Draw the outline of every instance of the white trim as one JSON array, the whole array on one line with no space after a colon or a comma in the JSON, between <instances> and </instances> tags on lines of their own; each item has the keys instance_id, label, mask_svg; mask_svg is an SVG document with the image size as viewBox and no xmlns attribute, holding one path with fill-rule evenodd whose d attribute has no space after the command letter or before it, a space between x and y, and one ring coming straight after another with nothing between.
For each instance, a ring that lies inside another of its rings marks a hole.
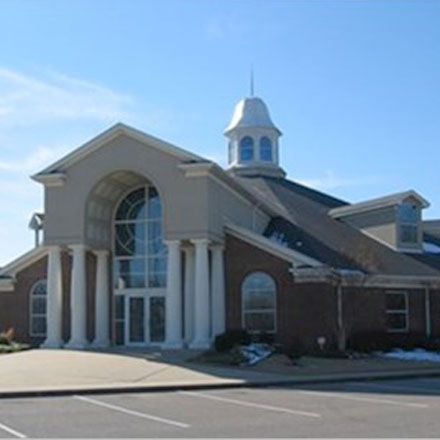
<instances>
[{"instance_id":1,"label":"white trim","mask_svg":"<svg viewBox=\"0 0 440 440\"><path fill-rule=\"evenodd\" d=\"M43 174L38 174L30 177L34 180L45 185L47 187L59 187L63 186L66 180L66 176L64 173L58 172L57 173Z\"/></svg>"},{"instance_id":2,"label":"white trim","mask_svg":"<svg viewBox=\"0 0 440 440\"><path fill-rule=\"evenodd\" d=\"M178 157L183 160L192 160L201 161L206 160L201 157L174 145L122 123L117 123L108 129L81 146L32 177L35 181L40 181L42 177L66 168L81 160L115 138L120 134L124 134L145 144L147 144L165 153Z\"/></svg>"},{"instance_id":3,"label":"white trim","mask_svg":"<svg viewBox=\"0 0 440 440\"><path fill-rule=\"evenodd\" d=\"M409 317L410 319L409 310L409 296L408 291L402 290L385 290L385 314L387 315L394 314L405 315L405 328L399 329L393 329L387 327L387 333L408 333L410 328L409 323ZM386 306L386 295L404 295L405 301L405 309L388 309Z\"/></svg>"},{"instance_id":4,"label":"white trim","mask_svg":"<svg viewBox=\"0 0 440 440\"><path fill-rule=\"evenodd\" d=\"M288 261L308 265L314 267L320 267L324 265L321 262L297 251L284 247L265 237L249 230L230 223L228 223L225 227L226 232L262 250Z\"/></svg>"},{"instance_id":5,"label":"white trim","mask_svg":"<svg viewBox=\"0 0 440 440\"><path fill-rule=\"evenodd\" d=\"M0 276L8 276L15 277L16 274L24 268L32 264L37 261L41 258L48 254L49 247L43 246L39 246L22 255L4 267L0 271Z\"/></svg>"},{"instance_id":6,"label":"white trim","mask_svg":"<svg viewBox=\"0 0 440 440\"><path fill-rule=\"evenodd\" d=\"M410 190L404 192L393 194L383 197L369 200L340 207L329 210L328 213L331 217L336 218L344 217L349 215L358 214L398 204L410 197L413 197L420 202L421 208L425 208L429 207L430 203L414 190Z\"/></svg>"}]
</instances>

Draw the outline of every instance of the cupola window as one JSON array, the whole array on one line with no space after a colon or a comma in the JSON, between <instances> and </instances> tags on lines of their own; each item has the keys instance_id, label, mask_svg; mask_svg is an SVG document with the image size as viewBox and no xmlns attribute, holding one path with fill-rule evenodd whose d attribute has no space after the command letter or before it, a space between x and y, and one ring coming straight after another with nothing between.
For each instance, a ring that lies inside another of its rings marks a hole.
<instances>
[{"instance_id":1,"label":"cupola window","mask_svg":"<svg viewBox=\"0 0 440 440\"><path fill-rule=\"evenodd\" d=\"M272 143L270 139L265 136L260 139L260 160L265 161L272 162L273 158L272 153Z\"/></svg>"},{"instance_id":2,"label":"cupola window","mask_svg":"<svg viewBox=\"0 0 440 440\"><path fill-rule=\"evenodd\" d=\"M254 158L254 143L253 139L249 136L246 136L241 139L240 144L240 161L252 161Z\"/></svg>"}]
</instances>

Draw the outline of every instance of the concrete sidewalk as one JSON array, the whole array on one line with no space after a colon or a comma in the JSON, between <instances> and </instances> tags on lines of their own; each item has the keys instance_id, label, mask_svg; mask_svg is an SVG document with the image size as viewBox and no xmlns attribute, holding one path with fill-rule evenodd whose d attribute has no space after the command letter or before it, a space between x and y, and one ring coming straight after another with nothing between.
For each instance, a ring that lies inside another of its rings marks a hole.
<instances>
[{"instance_id":1,"label":"concrete sidewalk","mask_svg":"<svg viewBox=\"0 0 440 440\"><path fill-rule=\"evenodd\" d=\"M304 358L296 366L278 362L275 358L255 367L229 368L198 363L188 360L194 357L194 352L151 351L105 352L36 349L13 354L0 355L0 398L79 394L157 391L184 389L221 388L250 386L295 385L338 381L440 376L440 365L427 362L413 362L378 359L357 360Z\"/></svg>"}]
</instances>

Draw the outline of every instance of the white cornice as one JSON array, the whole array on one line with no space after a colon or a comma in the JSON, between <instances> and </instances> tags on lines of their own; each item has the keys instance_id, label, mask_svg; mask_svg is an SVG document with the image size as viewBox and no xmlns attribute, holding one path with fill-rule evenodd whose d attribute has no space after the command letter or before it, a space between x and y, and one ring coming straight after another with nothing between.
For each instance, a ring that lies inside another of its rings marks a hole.
<instances>
[{"instance_id":1,"label":"white cornice","mask_svg":"<svg viewBox=\"0 0 440 440\"><path fill-rule=\"evenodd\" d=\"M59 173L42 174L38 174L31 177L34 180L45 185L47 187L60 187L64 185L66 179L66 175L64 173L58 172Z\"/></svg>"},{"instance_id":2,"label":"white cornice","mask_svg":"<svg viewBox=\"0 0 440 440\"><path fill-rule=\"evenodd\" d=\"M318 267L323 266L321 262L304 254L286 247L282 246L275 242L263 236L242 227L230 223L225 226L226 232L264 251L295 264L302 264L314 267Z\"/></svg>"},{"instance_id":3,"label":"white cornice","mask_svg":"<svg viewBox=\"0 0 440 440\"><path fill-rule=\"evenodd\" d=\"M122 123L118 123L108 129L59 160L32 177L35 180L40 181L41 177L60 171L84 158L119 135L122 134L154 147L168 154L178 157L183 160L204 161L202 157L196 155L176 146Z\"/></svg>"},{"instance_id":4,"label":"white cornice","mask_svg":"<svg viewBox=\"0 0 440 440\"><path fill-rule=\"evenodd\" d=\"M4 292L13 292L15 288L15 280L11 278L1 278L0 281L0 294Z\"/></svg>"}]
</instances>

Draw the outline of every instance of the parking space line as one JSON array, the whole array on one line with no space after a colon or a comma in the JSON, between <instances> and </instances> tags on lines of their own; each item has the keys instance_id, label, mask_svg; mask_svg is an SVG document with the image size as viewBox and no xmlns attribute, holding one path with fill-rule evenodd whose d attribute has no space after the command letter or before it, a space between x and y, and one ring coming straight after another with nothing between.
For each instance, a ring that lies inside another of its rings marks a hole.
<instances>
[{"instance_id":1,"label":"parking space line","mask_svg":"<svg viewBox=\"0 0 440 440\"><path fill-rule=\"evenodd\" d=\"M364 397L342 394L339 392L326 392L303 390L298 390L298 393L305 395L336 398L348 400L364 402L371 403L376 403L388 405L393 405L406 407L417 408L427 408L430 406L426 404L407 402L402 402L394 400Z\"/></svg>"},{"instance_id":2,"label":"parking space line","mask_svg":"<svg viewBox=\"0 0 440 440\"><path fill-rule=\"evenodd\" d=\"M222 397L215 395L203 393L195 392L190 392L180 391L178 393L183 395L213 400L221 402L244 406L254 408L277 412L285 413L295 415L303 416L307 417L318 418L322 417L321 414L316 413L290 409L286 408L268 405L263 404L259 404L245 401Z\"/></svg>"},{"instance_id":3,"label":"parking space line","mask_svg":"<svg viewBox=\"0 0 440 440\"><path fill-rule=\"evenodd\" d=\"M160 417L149 414L131 410L120 406L114 405L94 399L79 395L75 395L73 398L112 410L120 412L125 414L134 416L146 419L153 421L174 426L181 428L189 428L191 425L184 423Z\"/></svg>"},{"instance_id":4,"label":"parking space line","mask_svg":"<svg viewBox=\"0 0 440 440\"><path fill-rule=\"evenodd\" d=\"M422 392L429 394L440 396L440 389L436 390L429 389L421 387L416 387L403 385L390 385L386 384L357 382L353 382L348 384L357 387L368 389L376 389L381 390L379 389L394 391Z\"/></svg>"},{"instance_id":5,"label":"parking space line","mask_svg":"<svg viewBox=\"0 0 440 440\"><path fill-rule=\"evenodd\" d=\"M23 434L1 423L0 424L0 429L18 438L27 438L26 435Z\"/></svg>"}]
</instances>

